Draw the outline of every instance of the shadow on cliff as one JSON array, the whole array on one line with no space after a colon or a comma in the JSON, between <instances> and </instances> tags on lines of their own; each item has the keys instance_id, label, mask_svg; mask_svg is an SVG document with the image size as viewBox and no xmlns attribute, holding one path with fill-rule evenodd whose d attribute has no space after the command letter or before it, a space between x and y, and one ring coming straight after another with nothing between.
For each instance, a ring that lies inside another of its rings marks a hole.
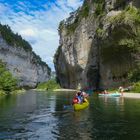
<instances>
[{"instance_id":1,"label":"shadow on cliff","mask_svg":"<svg viewBox=\"0 0 140 140\"><path fill-rule=\"evenodd\" d=\"M56 79L57 77L57 82L59 83L61 87L65 88L69 88L74 89L78 87L79 85L80 87L78 88L81 88L81 84L78 83L82 83L81 81L83 80L81 75L83 70L77 63L78 62L77 57L77 53L74 47L73 48L73 54L74 58L72 59L67 60L65 55L63 53L61 49L61 46L60 48L59 53L58 53L56 58L54 59L56 59L54 63L55 63L56 75L57 75ZM69 51L68 53L70 53ZM70 57L70 54L69 55Z\"/></svg>"},{"instance_id":2,"label":"shadow on cliff","mask_svg":"<svg viewBox=\"0 0 140 140\"><path fill-rule=\"evenodd\" d=\"M135 35L132 30L134 30L128 26L129 25L118 25L112 29L111 26L107 29L107 33L110 35L103 38L99 38L99 37L95 35L93 41L91 48L89 52L88 62L86 68L86 73L89 87L94 89L95 90L105 89L109 88L113 88L117 87L121 85L126 87L128 83L129 84L128 76L129 74L136 65L134 63L135 61L133 57L132 58L133 49L128 47L127 45L120 44L121 41L127 39L134 38L135 40Z\"/></svg>"},{"instance_id":3,"label":"shadow on cliff","mask_svg":"<svg viewBox=\"0 0 140 140\"><path fill-rule=\"evenodd\" d=\"M87 82L86 80L88 88L95 90L101 89L100 88L100 72L99 57L99 45L96 41L95 43L95 39L93 39L92 44L92 45L89 52L87 64L85 69L85 73L87 77Z\"/></svg>"}]
</instances>

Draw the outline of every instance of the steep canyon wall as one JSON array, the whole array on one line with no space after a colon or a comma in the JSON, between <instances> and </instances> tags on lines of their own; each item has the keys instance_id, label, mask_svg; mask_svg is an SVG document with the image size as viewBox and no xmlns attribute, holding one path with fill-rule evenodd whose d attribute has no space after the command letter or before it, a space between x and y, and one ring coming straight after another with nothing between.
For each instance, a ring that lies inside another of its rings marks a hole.
<instances>
[{"instance_id":1,"label":"steep canyon wall","mask_svg":"<svg viewBox=\"0 0 140 140\"><path fill-rule=\"evenodd\" d=\"M81 7L76 11L70 14L69 18L61 22L59 27L60 41L58 49L55 55L54 60L56 70L57 78L62 87L69 88L82 88L89 87L93 89L104 89L126 84L129 82L128 79L129 74L137 67L139 60L139 51L138 51L140 39L139 40L140 18L139 13L140 1L136 0L85 0L82 7Z\"/></svg>"},{"instance_id":2,"label":"steep canyon wall","mask_svg":"<svg viewBox=\"0 0 140 140\"><path fill-rule=\"evenodd\" d=\"M25 41L21 39L21 37L12 33L8 26L6 26L0 25L0 33L1 31L0 38L0 59L5 63L7 68L13 75L13 76L17 78L19 87L23 87L34 88L38 83L47 81L50 79L50 75L51 71L47 64L41 60L41 58L34 53L31 48L29 44ZM23 44L24 41L24 45L26 44L28 45L25 45L30 47L22 47L20 46L21 42ZM9 34L10 32L10 36ZM17 39L14 39L15 38ZM18 40L20 41L17 41Z\"/></svg>"}]
</instances>

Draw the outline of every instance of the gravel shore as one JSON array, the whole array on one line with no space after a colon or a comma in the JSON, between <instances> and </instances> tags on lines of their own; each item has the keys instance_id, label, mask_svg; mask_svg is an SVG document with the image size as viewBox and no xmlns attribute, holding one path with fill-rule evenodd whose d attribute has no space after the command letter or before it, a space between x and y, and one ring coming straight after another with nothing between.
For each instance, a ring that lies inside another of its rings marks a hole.
<instances>
[{"instance_id":1,"label":"gravel shore","mask_svg":"<svg viewBox=\"0 0 140 140\"><path fill-rule=\"evenodd\" d=\"M128 98L135 98L140 99L140 93L129 93L125 92L124 94L123 92L123 97ZM74 89L56 89L52 91L63 91L61 92L66 91L78 91Z\"/></svg>"},{"instance_id":2,"label":"gravel shore","mask_svg":"<svg viewBox=\"0 0 140 140\"><path fill-rule=\"evenodd\" d=\"M140 99L140 93L125 93L124 92L123 97L128 98L136 98Z\"/></svg>"},{"instance_id":3,"label":"gravel shore","mask_svg":"<svg viewBox=\"0 0 140 140\"><path fill-rule=\"evenodd\" d=\"M78 91L74 89L54 89L56 90L52 90L55 91Z\"/></svg>"}]
</instances>

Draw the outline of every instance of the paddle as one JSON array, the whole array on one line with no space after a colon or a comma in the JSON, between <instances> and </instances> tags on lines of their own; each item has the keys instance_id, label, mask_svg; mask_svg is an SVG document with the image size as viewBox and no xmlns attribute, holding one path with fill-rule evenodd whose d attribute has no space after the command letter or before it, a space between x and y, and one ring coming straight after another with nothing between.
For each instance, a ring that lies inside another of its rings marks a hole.
<instances>
[{"instance_id":1,"label":"paddle","mask_svg":"<svg viewBox=\"0 0 140 140\"><path fill-rule=\"evenodd\" d=\"M63 105L63 109L68 110L73 109L73 106L71 105Z\"/></svg>"}]
</instances>

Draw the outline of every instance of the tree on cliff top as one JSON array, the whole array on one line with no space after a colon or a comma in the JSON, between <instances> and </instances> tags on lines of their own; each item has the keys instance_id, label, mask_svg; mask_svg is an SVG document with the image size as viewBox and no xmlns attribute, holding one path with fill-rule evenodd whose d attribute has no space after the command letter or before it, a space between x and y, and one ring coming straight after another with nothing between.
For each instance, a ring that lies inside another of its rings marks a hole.
<instances>
[{"instance_id":1,"label":"tree on cliff top","mask_svg":"<svg viewBox=\"0 0 140 140\"><path fill-rule=\"evenodd\" d=\"M26 51L32 51L32 47L31 46L28 42L23 39L22 38L20 35L13 33L13 32L8 25L4 25L0 24L0 33L2 37L7 43L8 44L15 47L21 47Z\"/></svg>"}]
</instances>

